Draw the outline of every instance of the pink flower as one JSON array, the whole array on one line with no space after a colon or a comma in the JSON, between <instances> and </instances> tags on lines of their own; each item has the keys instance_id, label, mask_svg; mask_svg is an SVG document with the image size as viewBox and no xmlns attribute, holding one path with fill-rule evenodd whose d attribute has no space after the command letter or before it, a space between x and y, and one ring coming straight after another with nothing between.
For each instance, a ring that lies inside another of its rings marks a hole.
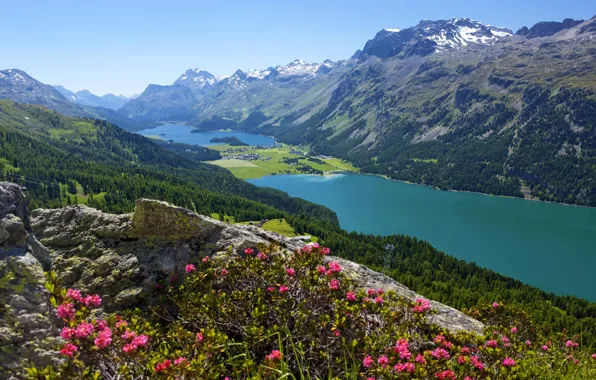
<instances>
[{"instance_id":1,"label":"pink flower","mask_svg":"<svg viewBox=\"0 0 596 380\"><path fill-rule=\"evenodd\" d=\"M470 359L470 361L474 367L480 371L483 371L484 369L485 368L483 363L481 362L477 356L471 356Z\"/></svg>"},{"instance_id":2,"label":"pink flower","mask_svg":"<svg viewBox=\"0 0 596 380\"><path fill-rule=\"evenodd\" d=\"M135 332L127 329L125 333L121 335L121 338L125 340L131 340L135 338L136 337L136 333Z\"/></svg>"},{"instance_id":3,"label":"pink flower","mask_svg":"<svg viewBox=\"0 0 596 380\"><path fill-rule=\"evenodd\" d=\"M74 334L76 338L83 339L92 334L94 330L94 327L92 323L81 322L74 330Z\"/></svg>"},{"instance_id":4,"label":"pink flower","mask_svg":"<svg viewBox=\"0 0 596 380\"><path fill-rule=\"evenodd\" d=\"M267 260L268 256L267 258L267 255L261 252L262 253L258 253L257 255L257 259L258 258L263 261L266 260Z\"/></svg>"},{"instance_id":5,"label":"pink flower","mask_svg":"<svg viewBox=\"0 0 596 380\"><path fill-rule=\"evenodd\" d=\"M459 356L457 360L458 364L461 365L467 362L468 361L468 357L466 356Z\"/></svg>"},{"instance_id":6,"label":"pink flower","mask_svg":"<svg viewBox=\"0 0 596 380\"><path fill-rule=\"evenodd\" d=\"M72 289L68 289L66 295L66 297L76 301L82 302L82 296L80 290Z\"/></svg>"},{"instance_id":7,"label":"pink flower","mask_svg":"<svg viewBox=\"0 0 596 380\"><path fill-rule=\"evenodd\" d=\"M595 353L591 355L592 359L596 360L596 353Z\"/></svg>"},{"instance_id":8,"label":"pink flower","mask_svg":"<svg viewBox=\"0 0 596 380\"><path fill-rule=\"evenodd\" d=\"M490 340L485 343L485 344L487 347L496 348L498 347L498 342L495 340Z\"/></svg>"},{"instance_id":9,"label":"pink flower","mask_svg":"<svg viewBox=\"0 0 596 380\"><path fill-rule=\"evenodd\" d=\"M526 346L529 347L531 346L531 341L530 340L526 340L525 343Z\"/></svg>"},{"instance_id":10,"label":"pink flower","mask_svg":"<svg viewBox=\"0 0 596 380\"><path fill-rule=\"evenodd\" d=\"M59 305L57 309L57 314L59 318L64 319L71 319L74 317L75 313L74 305L71 303L64 303L60 305Z\"/></svg>"},{"instance_id":11,"label":"pink flower","mask_svg":"<svg viewBox=\"0 0 596 380\"><path fill-rule=\"evenodd\" d=\"M272 286L270 286L267 288L268 292L275 292L276 288Z\"/></svg>"},{"instance_id":12,"label":"pink flower","mask_svg":"<svg viewBox=\"0 0 596 380\"><path fill-rule=\"evenodd\" d=\"M444 359L446 360L450 358L450 356L448 352L444 349L442 348L438 348L432 351L431 350L431 355L436 359Z\"/></svg>"},{"instance_id":13,"label":"pink flower","mask_svg":"<svg viewBox=\"0 0 596 380\"><path fill-rule=\"evenodd\" d=\"M349 301L353 302L357 300L356 295L352 292L350 291L346 293L346 299Z\"/></svg>"},{"instance_id":14,"label":"pink flower","mask_svg":"<svg viewBox=\"0 0 596 380\"><path fill-rule=\"evenodd\" d=\"M100 348L101 349L106 347L111 344L112 340L112 331L108 328L106 327L105 329L100 332L94 340L94 344Z\"/></svg>"},{"instance_id":15,"label":"pink flower","mask_svg":"<svg viewBox=\"0 0 596 380\"><path fill-rule=\"evenodd\" d=\"M288 291L290 289L287 286L283 285L282 284L279 288L279 292L283 294L284 293Z\"/></svg>"},{"instance_id":16,"label":"pink flower","mask_svg":"<svg viewBox=\"0 0 596 380\"><path fill-rule=\"evenodd\" d=\"M65 341L71 340L74 336L74 329L68 327L64 327L61 331L60 335L62 339L67 340Z\"/></svg>"},{"instance_id":17,"label":"pink flower","mask_svg":"<svg viewBox=\"0 0 596 380\"><path fill-rule=\"evenodd\" d=\"M502 342L506 344L510 343L510 339L508 337L504 336L502 337L501 338Z\"/></svg>"},{"instance_id":18,"label":"pink flower","mask_svg":"<svg viewBox=\"0 0 596 380\"><path fill-rule=\"evenodd\" d=\"M93 307L97 307L100 306L102 300L100 296L96 294L97 295L89 295L83 299L83 303L88 307L93 306Z\"/></svg>"},{"instance_id":19,"label":"pink flower","mask_svg":"<svg viewBox=\"0 0 596 380\"><path fill-rule=\"evenodd\" d=\"M315 249L320 248L320 247L319 243L315 242L308 244L313 248Z\"/></svg>"},{"instance_id":20,"label":"pink flower","mask_svg":"<svg viewBox=\"0 0 596 380\"><path fill-rule=\"evenodd\" d=\"M180 357L174 360L174 364L177 365L185 364L187 363L187 359L183 357Z\"/></svg>"},{"instance_id":21,"label":"pink flower","mask_svg":"<svg viewBox=\"0 0 596 380\"><path fill-rule=\"evenodd\" d=\"M368 296L374 296L376 293L377 292L373 289L369 288L367 291Z\"/></svg>"},{"instance_id":22,"label":"pink flower","mask_svg":"<svg viewBox=\"0 0 596 380\"><path fill-rule=\"evenodd\" d=\"M330 249L326 247L323 247L321 250L321 251L324 255L328 255L330 253Z\"/></svg>"},{"instance_id":23,"label":"pink flower","mask_svg":"<svg viewBox=\"0 0 596 380\"><path fill-rule=\"evenodd\" d=\"M375 303L379 304L383 304L384 301L382 297L381 296L377 296L374 301Z\"/></svg>"},{"instance_id":24,"label":"pink flower","mask_svg":"<svg viewBox=\"0 0 596 380\"><path fill-rule=\"evenodd\" d=\"M342 334L341 333L339 329L337 329L333 331L333 334L337 337L338 337Z\"/></svg>"},{"instance_id":25,"label":"pink flower","mask_svg":"<svg viewBox=\"0 0 596 380\"><path fill-rule=\"evenodd\" d=\"M412 309L414 313L423 313L431 309L429 300L423 299L417 299L416 302L415 300L416 304Z\"/></svg>"},{"instance_id":26,"label":"pink flower","mask_svg":"<svg viewBox=\"0 0 596 380\"><path fill-rule=\"evenodd\" d=\"M124 327L128 326L128 325L127 321L123 320L121 320L119 321L115 324L116 329L117 328Z\"/></svg>"},{"instance_id":27,"label":"pink flower","mask_svg":"<svg viewBox=\"0 0 596 380\"><path fill-rule=\"evenodd\" d=\"M580 345L579 344L574 342L570 340L569 340L567 341L566 341L565 345L567 346L565 347L572 348L576 348Z\"/></svg>"},{"instance_id":28,"label":"pink flower","mask_svg":"<svg viewBox=\"0 0 596 380\"><path fill-rule=\"evenodd\" d=\"M148 344L149 339L147 335L142 334L142 335L137 336L133 339L132 344L139 346L144 347Z\"/></svg>"},{"instance_id":29,"label":"pink flower","mask_svg":"<svg viewBox=\"0 0 596 380\"><path fill-rule=\"evenodd\" d=\"M155 366L154 371L157 373L163 372L171 366L171 360L167 359L160 363L159 363Z\"/></svg>"},{"instance_id":30,"label":"pink flower","mask_svg":"<svg viewBox=\"0 0 596 380\"><path fill-rule=\"evenodd\" d=\"M205 256L201 261L204 263L208 263L210 261L209 256Z\"/></svg>"},{"instance_id":31,"label":"pink flower","mask_svg":"<svg viewBox=\"0 0 596 380\"><path fill-rule=\"evenodd\" d=\"M255 251L251 248L246 248L245 250L244 248L244 253L247 255L253 255L251 254Z\"/></svg>"},{"instance_id":32,"label":"pink flower","mask_svg":"<svg viewBox=\"0 0 596 380\"><path fill-rule=\"evenodd\" d=\"M512 335L513 334L516 334L518 332L517 327L513 327L511 330Z\"/></svg>"},{"instance_id":33,"label":"pink flower","mask_svg":"<svg viewBox=\"0 0 596 380\"><path fill-rule=\"evenodd\" d=\"M374 361L371 356L367 356L363 361L363 365L366 369L367 368L371 367L374 363Z\"/></svg>"},{"instance_id":34,"label":"pink flower","mask_svg":"<svg viewBox=\"0 0 596 380\"><path fill-rule=\"evenodd\" d=\"M317 268L316 268L319 273L321 274L325 274L326 272L326 270L324 266L317 266Z\"/></svg>"},{"instance_id":35,"label":"pink flower","mask_svg":"<svg viewBox=\"0 0 596 380\"><path fill-rule=\"evenodd\" d=\"M67 343L60 351L60 353L69 357L73 357L74 353L78 350L78 347L70 343Z\"/></svg>"},{"instance_id":36,"label":"pink flower","mask_svg":"<svg viewBox=\"0 0 596 380\"><path fill-rule=\"evenodd\" d=\"M415 361L421 364L426 364L426 359L420 354L418 354L415 359Z\"/></svg>"},{"instance_id":37,"label":"pink flower","mask_svg":"<svg viewBox=\"0 0 596 380\"><path fill-rule=\"evenodd\" d=\"M312 251L312 247L309 245L307 245L303 247L302 246L301 251L303 253L310 253Z\"/></svg>"},{"instance_id":38,"label":"pink flower","mask_svg":"<svg viewBox=\"0 0 596 380\"><path fill-rule=\"evenodd\" d=\"M514 359L510 358L505 358L502 363L504 367L512 367L516 365L516 363Z\"/></svg>"},{"instance_id":39,"label":"pink flower","mask_svg":"<svg viewBox=\"0 0 596 380\"><path fill-rule=\"evenodd\" d=\"M362 302L364 303L369 301L371 300L367 297L363 297Z\"/></svg>"},{"instance_id":40,"label":"pink flower","mask_svg":"<svg viewBox=\"0 0 596 380\"><path fill-rule=\"evenodd\" d=\"M499 307L500 306L498 302L494 301L496 302L493 302L492 307L495 309Z\"/></svg>"},{"instance_id":41,"label":"pink flower","mask_svg":"<svg viewBox=\"0 0 596 380\"><path fill-rule=\"evenodd\" d=\"M196 267L192 264L187 264L185 268L186 273L196 272L194 271L196 271Z\"/></svg>"},{"instance_id":42,"label":"pink flower","mask_svg":"<svg viewBox=\"0 0 596 380\"><path fill-rule=\"evenodd\" d=\"M223 277L227 276L229 272L228 271L227 269L223 268L221 271L221 276Z\"/></svg>"},{"instance_id":43,"label":"pink flower","mask_svg":"<svg viewBox=\"0 0 596 380\"><path fill-rule=\"evenodd\" d=\"M137 345L136 345L132 343L128 343L123 346L122 351L128 353L133 352L138 348Z\"/></svg>"},{"instance_id":44,"label":"pink flower","mask_svg":"<svg viewBox=\"0 0 596 380\"><path fill-rule=\"evenodd\" d=\"M461 353L465 355L469 354L470 353L470 349L469 348L464 346L464 347L461 348Z\"/></svg>"},{"instance_id":45,"label":"pink flower","mask_svg":"<svg viewBox=\"0 0 596 380\"><path fill-rule=\"evenodd\" d=\"M329 289L334 290L339 290L340 284L340 283L337 279L333 279L329 284Z\"/></svg>"},{"instance_id":46,"label":"pink flower","mask_svg":"<svg viewBox=\"0 0 596 380\"><path fill-rule=\"evenodd\" d=\"M435 377L441 380L445 380L456 379L456 376L454 372L450 370L443 370L445 371L435 373Z\"/></svg>"},{"instance_id":47,"label":"pink flower","mask_svg":"<svg viewBox=\"0 0 596 380\"><path fill-rule=\"evenodd\" d=\"M547 345L543 345L542 347L541 345L541 349L546 352L547 350L548 352L549 348Z\"/></svg>"},{"instance_id":48,"label":"pink flower","mask_svg":"<svg viewBox=\"0 0 596 380\"><path fill-rule=\"evenodd\" d=\"M97 323L96 330L99 331L103 331L106 327L107 329L107 322L104 320L98 320Z\"/></svg>"},{"instance_id":49,"label":"pink flower","mask_svg":"<svg viewBox=\"0 0 596 380\"><path fill-rule=\"evenodd\" d=\"M411 357L411 353L409 350L409 345L408 341L404 339L400 339L400 340L396 342L396 344L394 348L394 352L398 354L399 354L401 359L409 360Z\"/></svg>"},{"instance_id":50,"label":"pink flower","mask_svg":"<svg viewBox=\"0 0 596 380\"><path fill-rule=\"evenodd\" d=\"M403 372L412 373L415 371L415 364L413 363L400 363L395 366L394 365L394 370L399 373Z\"/></svg>"},{"instance_id":51,"label":"pink flower","mask_svg":"<svg viewBox=\"0 0 596 380\"><path fill-rule=\"evenodd\" d=\"M288 276L294 276L296 273L294 269L292 268L288 268L285 270Z\"/></svg>"},{"instance_id":52,"label":"pink flower","mask_svg":"<svg viewBox=\"0 0 596 380\"><path fill-rule=\"evenodd\" d=\"M266 359L271 360L281 360L282 356L282 354L280 350L273 350L270 354L265 357Z\"/></svg>"},{"instance_id":53,"label":"pink flower","mask_svg":"<svg viewBox=\"0 0 596 380\"><path fill-rule=\"evenodd\" d=\"M382 367L386 367L388 365L389 361L387 357L388 356L383 355L379 357L377 361Z\"/></svg>"},{"instance_id":54,"label":"pink flower","mask_svg":"<svg viewBox=\"0 0 596 380\"><path fill-rule=\"evenodd\" d=\"M196 340L199 342L203 342L204 341L204 337L202 333L200 332L198 332L196 336Z\"/></svg>"},{"instance_id":55,"label":"pink flower","mask_svg":"<svg viewBox=\"0 0 596 380\"><path fill-rule=\"evenodd\" d=\"M335 262L331 262L328 264L329 270L329 271L333 273L337 273L341 272L341 268L339 264L340 263Z\"/></svg>"}]
</instances>

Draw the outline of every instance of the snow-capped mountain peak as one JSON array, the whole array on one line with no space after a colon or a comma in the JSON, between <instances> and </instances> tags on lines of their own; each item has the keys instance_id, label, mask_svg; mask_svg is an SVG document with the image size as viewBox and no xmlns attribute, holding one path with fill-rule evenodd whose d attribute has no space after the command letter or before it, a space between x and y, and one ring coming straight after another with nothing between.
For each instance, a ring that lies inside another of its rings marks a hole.
<instances>
[{"instance_id":1,"label":"snow-capped mountain peak","mask_svg":"<svg viewBox=\"0 0 596 380\"><path fill-rule=\"evenodd\" d=\"M212 86L217 82L217 78L210 73L206 71L196 68L192 69L189 69L183 74L178 78L174 84L181 84L190 85L201 88L207 86Z\"/></svg>"},{"instance_id":2,"label":"snow-capped mountain peak","mask_svg":"<svg viewBox=\"0 0 596 380\"><path fill-rule=\"evenodd\" d=\"M453 18L455 19L433 21L429 20L421 20L418 25L405 29L383 29L372 39L368 41L359 57L364 60L369 56L375 56L382 58L400 55L405 57L413 55L425 55L444 52L449 49L458 49L470 46L493 45L497 40L514 35L510 29L491 26L468 18Z\"/></svg>"},{"instance_id":3,"label":"snow-capped mountain peak","mask_svg":"<svg viewBox=\"0 0 596 380\"><path fill-rule=\"evenodd\" d=\"M428 26L423 27L423 32L430 32L429 35L423 36L436 43L441 48L454 48L467 46L470 44L479 44L483 45L492 44L497 40L501 38L513 35L512 31L504 28L495 27L467 18L458 18L450 20L433 22L429 25L427 21L423 23Z\"/></svg>"}]
</instances>

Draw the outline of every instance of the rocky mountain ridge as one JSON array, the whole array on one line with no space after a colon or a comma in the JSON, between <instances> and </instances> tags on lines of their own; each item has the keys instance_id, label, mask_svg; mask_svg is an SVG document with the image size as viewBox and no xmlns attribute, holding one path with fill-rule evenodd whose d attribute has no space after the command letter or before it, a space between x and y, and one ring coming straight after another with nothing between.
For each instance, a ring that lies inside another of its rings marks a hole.
<instances>
[{"instance_id":1,"label":"rocky mountain ridge","mask_svg":"<svg viewBox=\"0 0 596 380\"><path fill-rule=\"evenodd\" d=\"M277 243L289 252L302 247L305 243L251 226L230 225L192 212L165 202L143 199L137 201L135 212L131 214L112 215L84 206L69 206L62 209L34 210L29 218L26 212L25 198L20 187L9 183L0 183L0 269L8 286L0 294L3 312L0 316L0 343L11 348L0 352L1 363L6 363L0 374L19 377L18 370L33 363L37 365L47 363L55 346L57 333L53 326L46 292L43 288L43 270L55 270L63 285L101 294L104 300L104 310L109 312L137 306L142 307L150 304L159 283L177 281L175 276L183 271L185 264L207 255L225 260L229 253L242 255L243 248L264 244ZM409 289L383 275L360 265L330 256L327 260L338 261L346 273L364 288L374 287L393 291L410 300L421 297ZM464 330L480 334L483 324L447 306L431 301L432 307L438 311L432 321L452 331ZM17 317L18 325L12 319L11 315ZM43 246L34 238L39 238Z\"/></svg>"}]
</instances>

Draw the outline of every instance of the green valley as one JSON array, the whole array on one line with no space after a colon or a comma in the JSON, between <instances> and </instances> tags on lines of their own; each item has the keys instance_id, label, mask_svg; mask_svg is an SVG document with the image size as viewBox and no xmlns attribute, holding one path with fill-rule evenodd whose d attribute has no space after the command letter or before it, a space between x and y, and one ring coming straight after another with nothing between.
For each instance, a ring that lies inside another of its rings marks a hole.
<instances>
[{"instance_id":1,"label":"green valley","mask_svg":"<svg viewBox=\"0 0 596 380\"><path fill-rule=\"evenodd\" d=\"M266 175L289 174L327 174L339 171L359 172L357 168L345 161L336 158L323 156L313 156L298 148L285 145L271 148L246 147L240 148L228 145L220 145L210 147L220 152L222 159L207 162L230 170L236 177L244 179L261 177Z\"/></svg>"}]
</instances>

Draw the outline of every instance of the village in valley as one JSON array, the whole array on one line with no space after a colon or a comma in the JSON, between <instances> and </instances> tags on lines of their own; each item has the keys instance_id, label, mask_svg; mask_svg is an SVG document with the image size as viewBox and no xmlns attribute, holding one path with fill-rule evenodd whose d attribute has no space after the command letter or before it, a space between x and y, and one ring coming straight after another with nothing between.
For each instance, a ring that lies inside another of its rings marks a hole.
<instances>
[{"instance_id":1,"label":"village in valley","mask_svg":"<svg viewBox=\"0 0 596 380\"><path fill-rule=\"evenodd\" d=\"M210 146L211 149L218 150L223 157L219 160L208 162L229 169L235 176L245 179L262 177L266 175L289 174L325 174L342 171L356 172L358 170L350 164L337 158L321 155L310 155L308 150L290 146L283 144L277 143L273 145L241 146L219 145Z\"/></svg>"}]
</instances>

